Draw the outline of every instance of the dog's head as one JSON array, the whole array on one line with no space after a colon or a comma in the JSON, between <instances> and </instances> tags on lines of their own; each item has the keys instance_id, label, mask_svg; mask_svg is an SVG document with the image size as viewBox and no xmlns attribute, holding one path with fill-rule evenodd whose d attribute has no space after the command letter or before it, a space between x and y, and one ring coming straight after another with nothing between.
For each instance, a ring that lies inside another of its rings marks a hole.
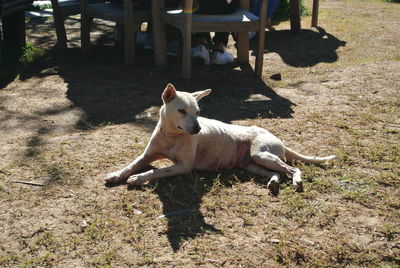
<instances>
[{"instance_id":1,"label":"dog's head","mask_svg":"<svg viewBox=\"0 0 400 268\"><path fill-rule=\"evenodd\" d=\"M200 91L192 93L177 91L172 84L168 84L162 94L162 98L164 106L161 110L161 115L169 131L182 134L183 133L189 134L191 135L199 133L201 129L201 127L197 119L199 115L200 111L198 104L199 100L211 93L211 89L207 89L203 91Z\"/></svg>"}]
</instances>

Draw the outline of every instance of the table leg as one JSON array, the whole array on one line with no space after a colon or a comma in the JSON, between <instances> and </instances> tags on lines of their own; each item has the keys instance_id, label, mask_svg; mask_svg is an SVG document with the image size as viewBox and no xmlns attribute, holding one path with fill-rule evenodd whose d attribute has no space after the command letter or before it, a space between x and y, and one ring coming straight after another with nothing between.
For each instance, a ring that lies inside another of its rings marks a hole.
<instances>
[{"instance_id":1,"label":"table leg","mask_svg":"<svg viewBox=\"0 0 400 268\"><path fill-rule=\"evenodd\" d=\"M3 45L2 34L2 30L0 26L0 71L1 71L3 64L3 55L2 53L3 47L2 43Z\"/></svg>"},{"instance_id":2,"label":"table leg","mask_svg":"<svg viewBox=\"0 0 400 268\"><path fill-rule=\"evenodd\" d=\"M152 16L153 30L154 50L155 64L158 66L166 65L167 63L166 38L165 25L162 19L162 15L164 11L165 5L164 1L156 0L152 0Z\"/></svg>"},{"instance_id":3,"label":"table leg","mask_svg":"<svg viewBox=\"0 0 400 268\"><path fill-rule=\"evenodd\" d=\"M14 45L21 47L26 45L25 32L25 12L23 11L18 11L16 12L8 15L2 16L3 30L3 40L4 44L6 47L11 46L16 46Z\"/></svg>"},{"instance_id":4,"label":"table leg","mask_svg":"<svg viewBox=\"0 0 400 268\"><path fill-rule=\"evenodd\" d=\"M300 31L301 27L300 16L300 0L290 0L290 19L291 31L296 33Z\"/></svg>"},{"instance_id":5,"label":"table leg","mask_svg":"<svg viewBox=\"0 0 400 268\"><path fill-rule=\"evenodd\" d=\"M312 20L311 27L318 27L318 16L319 4L319 0L313 0L312 16Z\"/></svg>"}]
</instances>

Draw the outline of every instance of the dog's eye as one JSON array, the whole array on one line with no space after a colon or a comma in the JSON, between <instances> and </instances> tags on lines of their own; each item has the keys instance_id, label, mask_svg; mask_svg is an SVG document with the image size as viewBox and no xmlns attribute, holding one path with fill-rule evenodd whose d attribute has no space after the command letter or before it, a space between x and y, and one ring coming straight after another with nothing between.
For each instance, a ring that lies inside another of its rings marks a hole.
<instances>
[{"instance_id":1,"label":"dog's eye","mask_svg":"<svg viewBox=\"0 0 400 268\"><path fill-rule=\"evenodd\" d=\"M178 113L179 112L184 115L186 115L186 111L183 109L178 109Z\"/></svg>"}]
</instances>

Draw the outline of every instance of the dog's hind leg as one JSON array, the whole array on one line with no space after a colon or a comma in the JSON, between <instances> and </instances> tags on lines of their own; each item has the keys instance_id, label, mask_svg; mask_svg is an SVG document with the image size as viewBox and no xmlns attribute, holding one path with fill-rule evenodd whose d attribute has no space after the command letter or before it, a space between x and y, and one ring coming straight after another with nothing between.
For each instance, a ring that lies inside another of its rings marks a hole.
<instances>
[{"instance_id":1,"label":"dog's hind leg","mask_svg":"<svg viewBox=\"0 0 400 268\"><path fill-rule=\"evenodd\" d=\"M259 152L252 152L251 157L254 162L268 169L273 170L287 174L291 176L296 190L300 192L303 191L303 187L301 177L301 173L299 169L297 168L292 167L288 165L284 162L277 156L266 151L262 152L258 151Z\"/></svg>"},{"instance_id":2,"label":"dog's hind leg","mask_svg":"<svg viewBox=\"0 0 400 268\"><path fill-rule=\"evenodd\" d=\"M246 169L251 172L257 175L265 176L270 178L269 183L268 181L267 187L271 192L273 195L277 195L279 192L279 184L280 176L278 173L269 171L265 169L265 168L253 163L251 163L247 165Z\"/></svg>"}]
</instances>

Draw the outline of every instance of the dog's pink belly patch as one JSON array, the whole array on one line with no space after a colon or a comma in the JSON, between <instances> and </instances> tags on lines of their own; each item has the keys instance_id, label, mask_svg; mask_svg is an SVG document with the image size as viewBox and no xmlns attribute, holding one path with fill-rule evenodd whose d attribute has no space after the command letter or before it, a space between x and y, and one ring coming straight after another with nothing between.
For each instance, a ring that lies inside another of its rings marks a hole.
<instances>
[{"instance_id":1,"label":"dog's pink belly patch","mask_svg":"<svg viewBox=\"0 0 400 268\"><path fill-rule=\"evenodd\" d=\"M250 143L245 142L247 143L242 143L238 146L235 164L235 166L231 168L233 168L237 167L244 168L248 165L251 160L250 151Z\"/></svg>"},{"instance_id":2,"label":"dog's pink belly patch","mask_svg":"<svg viewBox=\"0 0 400 268\"><path fill-rule=\"evenodd\" d=\"M221 154L212 159L208 158L203 151L200 155L199 161L203 160L206 165L202 166L200 161L198 167L200 169L215 171L216 170L223 169L244 168L248 165L251 160L250 153L250 143L244 142L239 144L230 151L228 150L222 150Z\"/></svg>"}]
</instances>

